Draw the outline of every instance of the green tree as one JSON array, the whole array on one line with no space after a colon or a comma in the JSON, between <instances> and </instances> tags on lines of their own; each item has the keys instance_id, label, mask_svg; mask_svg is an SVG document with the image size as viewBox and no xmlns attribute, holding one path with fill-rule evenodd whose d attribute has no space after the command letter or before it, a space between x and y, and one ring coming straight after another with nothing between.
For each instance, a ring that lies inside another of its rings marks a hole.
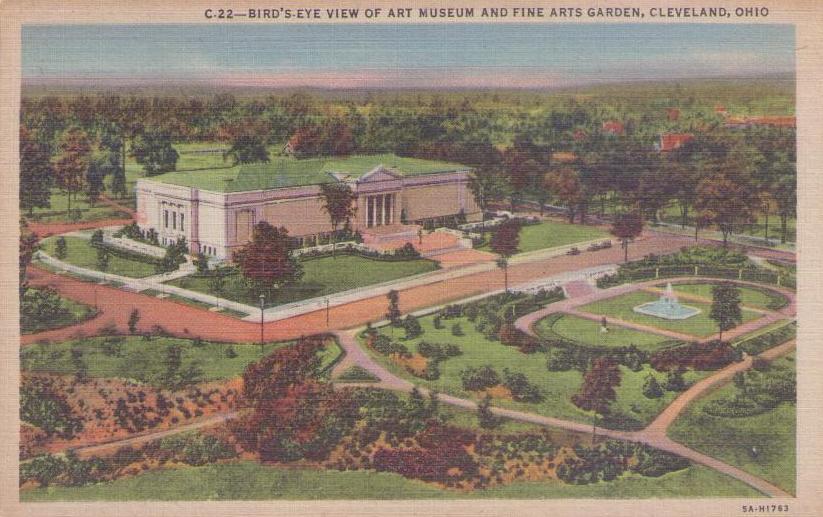
<instances>
[{"instance_id":1,"label":"green tree","mask_svg":"<svg viewBox=\"0 0 823 517\"><path fill-rule=\"evenodd\" d=\"M268 163L270 159L268 151L266 147L265 141L262 135L240 134L233 138L231 146L224 154L224 159L231 158L234 164L259 163Z\"/></svg>"},{"instance_id":2,"label":"green tree","mask_svg":"<svg viewBox=\"0 0 823 517\"><path fill-rule=\"evenodd\" d=\"M386 317L394 327L399 326L401 321L401 314L399 306L399 293L395 290L391 290L387 293L388 307Z\"/></svg>"},{"instance_id":3,"label":"green tree","mask_svg":"<svg viewBox=\"0 0 823 517\"><path fill-rule=\"evenodd\" d=\"M663 390L655 376L649 373L645 379L642 389L643 395L647 398L660 398L663 394Z\"/></svg>"},{"instance_id":4,"label":"green tree","mask_svg":"<svg viewBox=\"0 0 823 517\"><path fill-rule=\"evenodd\" d=\"M67 194L67 211L70 217L74 216L71 210L72 197L83 189L91 158L91 142L86 132L76 127L68 130L62 134L59 143L59 150L54 165L54 169L57 186Z\"/></svg>"},{"instance_id":5,"label":"green tree","mask_svg":"<svg viewBox=\"0 0 823 517\"><path fill-rule=\"evenodd\" d=\"M154 129L143 133L133 139L131 152L138 164L143 165L144 172L150 176L172 171L176 170L176 165L179 155L172 145L170 135L167 131Z\"/></svg>"},{"instance_id":6,"label":"green tree","mask_svg":"<svg viewBox=\"0 0 823 517\"><path fill-rule=\"evenodd\" d=\"M30 216L35 208L46 208L50 207L51 188L54 180L54 174L50 160L50 151L48 145L41 142L21 124L20 129L20 176L19 201L21 210L27 211Z\"/></svg>"},{"instance_id":7,"label":"green tree","mask_svg":"<svg viewBox=\"0 0 823 517\"><path fill-rule=\"evenodd\" d=\"M98 270L104 272L108 270L110 259L110 255L108 249L104 247L98 247L97 250L97 261L96 263Z\"/></svg>"},{"instance_id":8,"label":"green tree","mask_svg":"<svg viewBox=\"0 0 823 517\"><path fill-rule=\"evenodd\" d=\"M355 204L356 196L349 185L341 182L335 183L324 183L320 185L320 191L323 204L322 207L329 217L332 228L332 256L335 256L335 246L338 227L342 224L348 224L356 212L356 208Z\"/></svg>"},{"instance_id":9,"label":"green tree","mask_svg":"<svg viewBox=\"0 0 823 517\"><path fill-rule=\"evenodd\" d=\"M712 288L712 302L709 317L718 324L719 332L718 340L722 341L723 332L731 329L738 325L742 322L742 315L740 291L734 284L728 282L724 282L716 285Z\"/></svg>"},{"instance_id":10,"label":"green tree","mask_svg":"<svg viewBox=\"0 0 823 517\"><path fill-rule=\"evenodd\" d=\"M135 334L137 330L137 324L139 323L141 315L139 309L134 308L131 312L127 323L130 334Z\"/></svg>"},{"instance_id":11,"label":"green tree","mask_svg":"<svg viewBox=\"0 0 823 517\"><path fill-rule=\"evenodd\" d=\"M518 252L519 242L520 223L515 220L508 220L500 225L493 233L490 244L491 249L500 256L497 260L497 266L504 271L504 279L505 291L508 292L508 262L509 258Z\"/></svg>"},{"instance_id":12,"label":"green tree","mask_svg":"<svg viewBox=\"0 0 823 517\"><path fill-rule=\"evenodd\" d=\"M501 421L497 416L495 416L491 410L491 398L488 394L477 404L478 412L478 421L481 428L488 429L493 429L499 426Z\"/></svg>"},{"instance_id":13,"label":"green tree","mask_svg":"<svg viewBox=\"0 0 823 517\"><path fill-rule=\"evenodd\" d=\"M20 297L27 290L27 283L26 279L27 269L34 255L39 248L38 237L29 229L28 224L25 218L21 217L19 221L19 277Z\"/></svg>"},{"instance_id":14,"label":"green tree","mask_svg":"<svg viewBox=\"0 0 823 517\"><path fill-rule=\"evenodd\" d=\"M782 157L774 166L775 172L778 176L772 188L772 195L777 204L777 213L780 218L781 230L781 243L785 243L787 240L789 218L796 216L797 206L797 188L796 165Z\"/></svg>"},{"instance_id":15,"label":"green tree","mask_svg":"<svg viewBox=\"0 0 823 517\"><path fill-rule=\"evenodd\" d=\"M95 206L105 188L104 183L104 173L101 163L97 160L92 160L86 175L86 193L88 201L91 206Z\"/></svg>"},{"instance_id":16,"label":"green tree","mask_svg":"<svg viewBox=\"0 0 823 517\"><path fill-rule=\"evenodd\" d=\"M67 247L67 242L64 236L59 236L55 242L55 247L54 251L55 257L61 260L66 258L68 252Z\"/></svg>"}]
</instances>

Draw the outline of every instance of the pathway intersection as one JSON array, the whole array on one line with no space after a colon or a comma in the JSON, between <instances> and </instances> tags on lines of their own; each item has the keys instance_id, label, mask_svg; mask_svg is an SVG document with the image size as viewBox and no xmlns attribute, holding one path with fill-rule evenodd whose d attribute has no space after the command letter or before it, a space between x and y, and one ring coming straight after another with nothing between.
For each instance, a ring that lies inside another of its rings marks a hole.
<instances>
[{"instance_id":1,"label":"pathway intersection","mask_svg":"<svg viewBox=\"0 0 823 517\"><path fill-rule=\"evenodd\" d=\"M98 316L76 325L21 337L22 346L37 342L53 342L99 334L102 327L113 324L123 331L133 309L141 311L140 331L145 332L158 325L171 335L235 343L256 343L260 338L260 325L167 299L160 299L106 285L98 285L30 266L28 275L30 286L50 286L66 298L97 307ZM379 378L380 382L367 386L409 392L415 385L393 374L370 357L357 342L357 330L340 330L358 328L386 311L386 298L383 294L357 300L324 310L318 310L264 324L264 338L268 341L293 339L311 332L333 331L346 354L333 373L358 364ZM788 493L760 478L673 441L665 435L668 427L691 401L731 379L734 374L752 367L752 358L748 357L700 381L683 393L643 430L634 432L596 428L597 435L646 444L679 455L733 477L772 497L793 497ZM497 269L472 270L488 260L487 256L454 251L454 257L440 256L450 269L466 271L442 281L399 289L401 311L406 313L503 290L503 272ZM527 257L512 261L508 272L510 285L534 283L536 279L569 275L576 271L617 264L622 261L622 249L613 248L576 256L559 255ZM659 280L624 285L605 290L597 289L584 279L573 279L563 284L568 298L520 318L515 323L520 330L533 334L532 325L549 314L560 311L571 311L590 302L640 289L650 289L659 284ZM629 248L629 260L635 260L651 253L662 254L673 252L694 242L684 237L649 232ZM493 408L493 413L516 420L587 433L592 431L592 425L502 408ZM793 318L796 312L795 294L785 289L776 289L790 298L787 307L741 326L739 332L748 332L778 319ZM130 222L101 221L74 225L32 225L34 231L42 236ZM143 443L157 438L161 434L151 433L105 444L92 445L77 450L82 456L122 446ZM162 436L221 423L236 416L236 411L207 418L188 426L162 431ZM468 409L476 409L476 402L440 393L438 398L445 403ZM766 350L761 356L773 360L794 350L795 341ZM785 253L755 252L769 258L785 259Z\"/></svg>"}]
</instances>

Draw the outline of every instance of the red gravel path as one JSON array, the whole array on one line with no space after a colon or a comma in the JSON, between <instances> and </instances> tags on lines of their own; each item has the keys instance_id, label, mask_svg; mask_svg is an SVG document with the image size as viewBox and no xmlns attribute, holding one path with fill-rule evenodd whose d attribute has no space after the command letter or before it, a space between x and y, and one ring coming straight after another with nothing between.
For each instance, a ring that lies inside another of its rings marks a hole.
<instances>
[{"instance_id":1,"label":"red gravel path","mask_svg":"<svg viewBox=\"0 0 823 517\"><path fill-rule=\"evenodd\" d=\"M260 337L259 325L165 299L159 299L106 286L101 286L50 273L32 266L28 275L33 286L50 285L68 298L90 305L96 300L101 313L97 318L71 327L23 336L20 342L27 344L42 339L57 341L69 339L79 331L87 335L96 334L102 325L113 322L123 331L132 309L137 308L141 314L139 329L148 330L157 323L173 334L195 336L211 340L234 342L257 342ZM503 274L501 269L463 276L448 281L414 287L400 291L401 311L408 312L503 288ZM559 256L509 267L509 284L515 284L570 271L622 261L622 250L613 248L574 256ZM382 319L386 309L386 296L378 296L331 308L330 313L331 329L345 329ZM265 324L265 340L284 340L327 330L324 309L299 316ZM630 259L636 259L650 253L664 253L678 250L687 239L675 236L651 236L630 246Z\"/></svg>"}]
</instances>

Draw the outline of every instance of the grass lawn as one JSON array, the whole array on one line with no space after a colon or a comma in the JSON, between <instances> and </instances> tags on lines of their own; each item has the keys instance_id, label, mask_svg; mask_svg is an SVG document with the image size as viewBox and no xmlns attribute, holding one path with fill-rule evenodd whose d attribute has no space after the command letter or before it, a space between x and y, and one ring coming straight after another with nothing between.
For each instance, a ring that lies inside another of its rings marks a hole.
<instances>
[{"instance_id":1,"label":"grass lawn","mask_svg":"<svg viewBox=\"0 0 823 517\"><path fill-rule=\"evenodd\" d=\"M339 254L336 258L327 257L302 261L304 276L299 284L278 291L274 300L267 300L268 307L331 294L436 270L438 267L436 262L426 259L417 259L405 261L394 261L376 260L353 255ZM218 296L231 300L253 305L259 305L257 297L253 296L244 284L241 274L237 273L226 277L224 291ZM214 295L210 288L210 278L206 277L189 276L170 281L169 284L196 291Z\"/></svg>"},{"instance_id":2,"label":"grass lawn","mask_svg":"<svg viewBox=\"0 0 823 517\"><path fill-rule=\"evenodd\" d=\"M52 189L50 200L50 207L46 208L35 208L31 216L25 215L32 220L42 222L72 222L91 221L114 218L128 218L129 214L123 212L101 202L97 202L94 207L90 205L83 194L78 195L77 199L72 198L71 207L73 212L79 212L79 218L73 219L69 218L68 211L68 196L62 191L58 189Z\"/></svg>"},{"instance_id":3,"label":"grass lawn","mask_svg":"<svg viewBox=\"0 0 823 517\"><path fill-rule=\"evenodd\" d=\"M786 297L778 292L762 289L740 286L738 287L743 305L760 309L769 309L770 304L777 305L788 302ZM698 283L696 284L676 284L672 286L676 293L682 293L694 295L709 299L712 299L712 287L718 284L706 283ZM687 299L683 303L690 303Z\"/></svg>"},{"instance_id":4,"label":"grass lawn","mask_svg":"<svg viewBox=\"0 0 823 517\"><path fill-rule=\"evenodd\" d=\"M21 332L24 334L29 334L71 325L90 318L94 316L97 312L94 308L60 296L61 304L68 312L64 316L46 321L38 321L34 322L21 318ZM29 296L34 289L29 289L25 296Z\"/></svg>"},{"instance_id":5,"label":"grass lawn","mask_svg":"<svg viewBox=\"0 0 823 517\"><path fill-rule=\"evenodd\" d=\"M588 345L597 346L620 347L634 345L640 350L653 351L670 342L669 338L655 334L638 331L610 324L608 332L601 332L601 323L569 314L555 314L542 319L535 324L534 329L539 335L547 338L555 335Z\"/></svg>"},{"instance_id":6,"label":"grass lawn","mask_svg":"<svg viewBox=\"0 0 823 517\"><path fill-rule=\"evenodd\" d=\"M371 355L397 375L419 385L456 396L476 400L480 399L477 393L463 389L459 372L467 367L493 366L502 377L504 366L515 372L522 373L541 390L545 398L539 403L525 403L499 398L493 399L493 405L589 423L593 417L572 404L571 397L578 389L582 381L582 373L576 370L561 372L550 372L546 366L547 358L545 353L524 354L513 348L494 341L488 341L465 317L443 320L445 329L433 328L433 316L419 318L424 334L412 340L403 340L404 333L403 329L394 329L395 340L404 344L412 353L416 352L416 344L423 340L437 343L458 345L463 353L440 363L440 378L431 382L414 376L394 361L364 346ZM652 370L647 366L637 373L621 366L622 384L617 389L618 398L613 406L613 410L637 420L638 427L649 422L677 396L675 392L667 392L659 399L648 399L642 395L641 387L646 377ZM684 376L688 383L703 377L704 373L690 371ZM452 335L450 330L453 323L459 323L465 335L457 337ZM383 327L378 331L391 337L391 327ZM662 383L664 376L657 373L658 378Z\"/></svg>"},{"instance_id":7,"label":"grass lawn","mask_svg":"<svg viewBox=\"0 0 823 517\"><path fill-rule=\"evenodd\" d=\"M714 400L733 396L737 391L736 387L730 384L692 404L674 423L668 432L671 438L699 451L722 460L753 474L759 476L792 493L796 491L796 405L784 402L775 408L759 415L735 418L717 417L701 411L706 404ZM794 365L795 353L774 361L775 365ZM751 453L753 445L758 449L756 458Z\"/></svg>"},{"instance_id":8,"label":"grass lawn","mask_svg":"<svg viewBox=\"0 0 823 517\"><path fill-rule=\"evenodd\" d=\"M684 320L668 320L634 312L633 307L647 302L651 302L659 299L659 295L643 291L638 291L594 302L578 308L582 311L621 319L627 321L691 335L697 337L707 337L717 332L717 324L708 317L710 310L710 304L683 300L683 304L701 309L701 313ZM743 309L743 323L759 318L761 314L749 310Z\"/></svg>"},{"instance_id":9,"label":"grass lawn","mask_svg":"<svg viewBox=\"0 0 823 517\"><path fill-rule=\"evenodd\" d=\"M596 227L583 225L565 223L557 221L547 220L538 224L522 226L520 233L519 253L523 253L543 249L555 247L602 238L608 238L609 234ZM488 243L478 249L491 251Z\"/></svg>"},{"instance_id":10,"label":"grass lawn","mask_svg":"<svg viewBox=\"0 0 823 517\"><path fill-rule=\"evenodd\" d=\"M22 370L72 375L76 372L70 351L80 349L90 377L117 377L133 379L153 378L164 370L165 349L175 344L182 348L182 368L196 362L203 371L203 381L233 378L242 375L246 365L259 359L276 349L291 344L287 342L265 344L262 354L260 345L246 344L229 344L203 341L200 346L195 346L193 340L164 337L154 337L148 341L136 336L114 336L87 338L46 345L36 344L22 348L20 354ZM322 368L328 367L335 362L343 351L334 343L320 352ZM235 351L236 357L227 357L229 346ZM112 346L106 342L120 343Z\"/></svg>"},{"instance_id":11,"label":"grass lawn","mask_svg":"<svg viewBox=\"0 0 823 517\"><path fill-rule=\"evenodd\" d=\"M67 248L67 256L60 260L76 266L98 271L97 260L97 248L93 247L89 240L78 237L65 237ZM156 274L155 265L116 256L110 253L107 273L135 278L142 278ZM43 241L41 245L43 250L51 256L56 258L54 252L57 238L52 237Z\"/></svg>"},{"instance_id":12,"label":"grass lawn","mask_svg":"<svg viewBox=\"0 0 823 517\"><path fill-rule=\"evenodd\" d=\"M325 499L384 499L557 498L586 497L609 498L700 497L716 496L727 497L753 497L759 494L744 484L704 467L695 466L657 478L651 478L630 474L613 481L587 485L569 485L559 482L523 482L497 488L469 492L439 489L431 485L394 474L369 471L339 471L267 466L248 461L198 467L158 470L109 482L82 487L51 487L20 491L20 500L24 502L49 501L122 500L264 500L287 499L302 500Z\"/></svg>"}]
</instances>

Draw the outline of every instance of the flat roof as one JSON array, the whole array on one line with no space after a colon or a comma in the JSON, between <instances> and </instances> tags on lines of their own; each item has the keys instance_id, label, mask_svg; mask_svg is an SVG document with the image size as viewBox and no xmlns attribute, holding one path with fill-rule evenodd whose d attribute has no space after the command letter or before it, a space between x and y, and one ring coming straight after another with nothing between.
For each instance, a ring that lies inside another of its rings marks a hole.
<instances>
[{"instance_id":1,"label":"flat roof","mask_svg":"<svg viewBox=\"0 0 823 517\"><path fill-rule=\"evenodd\" d=\"M336 180L331 173L338 173L356 179L381 165L403 176L414 176L433 173L465 170L469 167L460 164L399 156L388 154L356 155L340 157L298 159L290 157L274 157L271 162L239 165L233 167L172 172L150 177L146 179L164 183L218 192L237 192L283 188L313 185Z\"/></svg>"}]
</instances>

